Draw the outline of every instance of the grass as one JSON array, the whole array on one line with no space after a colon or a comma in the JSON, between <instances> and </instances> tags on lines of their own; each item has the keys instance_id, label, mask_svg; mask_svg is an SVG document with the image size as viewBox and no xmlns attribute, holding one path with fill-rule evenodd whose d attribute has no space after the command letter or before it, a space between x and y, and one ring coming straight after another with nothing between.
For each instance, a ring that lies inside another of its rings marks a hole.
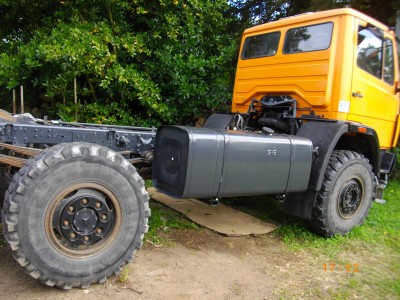
<instances>
[{"instance_id":1,"label":"grass","mask_svg":"<svg viewBox=\"0 0 400 300\"><path fill-rule=\"evenodd\" d=\"M174 211L154 201L150 201L151 215L149 222L149 231L145 237L147 242L151 244L159 246L162 245L167 245L172 244L165 235L172 229L178 229L182 230L199 229L199 227L194 223L190 221L181 214Z\"/></svg>"},{"instance_id":2,"label":"grass","mask_svg":"<svg viewBox=\"0 0 400 300\"><path fill-rule=\"evenodd\" d=\"M167 234L171 229L186 230L200 229L200 227L179 213L155 201L150 200L151 216L149 219L149 231L145 236L146 242L156 246L166 245L170 245L173 243L168 239ZM145 184L146 188L152 187L152 180L148 179L150 180L145 180Z\"/></svg>"},{"instance_id":3,"label":"grass","mask_svg":"<svg viewBox=\"0 0 400 300\"><path fill-rule=\"evenodd\" d=\"M385 194L386 204L373 203L372 207L366 220L365 224L352 230L351 232L343 236L336 236L329 238L323 237L310 231L306 222L298 218L291 216L280 210L278 201L264 197L243 197L223 199L223 203L229 205L253 215L265 221L278 222L283 225L275 232L282 240L288 248L293 251L298 251L302 249L309 251L315 250L321 254L334 258L340 253L353 248L352 241L364 242L369 245L373 244L377 246L385 245L395 251L400 252L400 181L392 181L385 190Z\"/></svg>"},{"instance_id":4,"label":"grass","mask_svg":"<svg viewBox=\"0 0 400 300\"><path fill-rule=\"evenodd\" d=\"M385 299L397 299L400 295L400 182L392 181L385 190L386 205L374 203L364 225L356 228L346 235L329 238L325 238L312 233L300 222L286 225L278 229L277 233L290 251L304 251L316 257L319 264L329 261L341 266L348 264L353 265L357 263L360 267L361 276L350 277L352 274L347 274L341 278L339 286L334 289L330 290L328 299L340 299L357 298L357 295L369 299L381 299L383 294Z\"/></svg>"},{"instance_id":5,"label":"grass","mask_svg":"<svg viewBox=\"0 0 400 300\"><path fill-rule=\"evenodd\" d=\"M126 267L123 267L121 271L118 275L117 280L117 282L122 283L127 283L127 282L129 278L129 274L130 274L128 266L124 266Z\"/></svg>"},{"instance_id":6,"label":"grass","mask_svg":"<svg viewBox=\"0 0 400 300\"><path fill-rule=\"evenodd\" d=\"M353 229L349 234L342 236L337 236L330 238L325 238L311 232L307 229L301 221L281 227L277 232L288 247L293 250L305 249L323 251L324 254L335 256L335 252L340 252L349 249L351 241L357 241L380 246L384 245L400 253L400 182L391 182L385 190L385 198L387 202L385 205L374 203L364 225Z\"/></svg>"}]
</instances>

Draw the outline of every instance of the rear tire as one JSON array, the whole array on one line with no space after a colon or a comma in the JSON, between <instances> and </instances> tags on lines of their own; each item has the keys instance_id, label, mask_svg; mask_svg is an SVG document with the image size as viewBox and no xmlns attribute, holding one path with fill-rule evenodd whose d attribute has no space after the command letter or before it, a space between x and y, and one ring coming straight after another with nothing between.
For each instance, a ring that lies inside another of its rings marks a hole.
<instances>
[{"instance_id":1,"label":"rear tire","mask_svg":"<svg viewBox=\"0 0 400 300\"><path fill-rule=\"evenodd\" d=\"M360 225L364 222L372 203L373 195L373 179L372 168L367 159L363 156L355 152L342 150L335 150L332 154L327 168L325 174L321 189L317 196L316 203L313 208L312 223L315 230L324 235L331 236L338 234L342 235L352 230L355 226Z\"/></svg>"},{"instance_id":2,"label":"rear tire","mask_svg":"<svg viewBox=\"0 0 400 300\"><path fill-rule=\"evenodd\" d=\"M131 260L135 251L141 247L144 233L148 230L147 224L150 211L148 204L148 196L142 179L137 173L134 167L125 160L122 156L107 148L87 143L69 143L58 145L42 152L33 158L15 175L6 195L3 212L3 229L4 235L12 250L14 257L31 276L48 285L68 289L72 287L87 287L92 283L105 281L107 277L120 271L122 266Z\"/></svg>"}]
</instances>

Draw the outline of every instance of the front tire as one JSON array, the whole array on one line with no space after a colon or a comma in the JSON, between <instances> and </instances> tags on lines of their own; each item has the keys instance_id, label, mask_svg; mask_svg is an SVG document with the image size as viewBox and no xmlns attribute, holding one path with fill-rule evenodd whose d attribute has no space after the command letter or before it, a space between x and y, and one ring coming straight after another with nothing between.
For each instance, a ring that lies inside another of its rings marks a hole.
<instances>
[{"instance_id":1,"label":"front tire","mask_svg":"<svg viewBox=\"0 0 400 300\"><path fill-rule=\"evenodd\" d=\"M332 154L327 168L325 174L321 189L317 196L316 203L313 208L312 223L315 230L324 235L331 236L338 234L342 235L350 231L356 226L362 224L367 216L372 203L373 195L373 179L372 168L367 159L363 156L353 151L341 150L335 150Z\"/></svg>"},{"instance_id":2,"label":"front tire","mask_svg":"<svg viewBox=\"0 0 400 300\"><path fill-rule=\"evenodd\" d=\"M150 211L148 204L148 197L143 181L134 168L122 156L107 148L87 143L69 143L58 145L42 152L33 158L15 175L6 195L3 211L3 233L12 250L14 257L32 277L48 285L68 289L72 287L87 287L92 283L105 281L107 277L120 271L122 266L131 260L135 251L141 247L144 233L148 230L147 224Z\"/></svg>"}]
</instances>

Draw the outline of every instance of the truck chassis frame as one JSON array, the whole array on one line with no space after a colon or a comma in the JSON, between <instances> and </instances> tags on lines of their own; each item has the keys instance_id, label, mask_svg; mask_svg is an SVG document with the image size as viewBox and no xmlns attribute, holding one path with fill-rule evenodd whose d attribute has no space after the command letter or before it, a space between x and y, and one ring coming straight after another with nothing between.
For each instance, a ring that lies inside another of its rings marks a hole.
<instances>
[{"instance_id":1,"label":"truck chassis frame","mask_svg":"<svg viewBox=\"0 0 400 300\"><path fill-rule=\"evenodd\" d=\"M0 120L0 146L3 150L0 156L0 163L6 166L21 168L26 163L27 159L35 155L44 149L60 143L87 142L103 146L113 150L123 155L131 163L147 163L151 162L155 141L156 128L152 128L110 125L103 125L80 123L73 123L57 121L47 122L42 120L38 123L26 117L22 117L22 123L14 123Z\"/></svg>"}]
</instances>

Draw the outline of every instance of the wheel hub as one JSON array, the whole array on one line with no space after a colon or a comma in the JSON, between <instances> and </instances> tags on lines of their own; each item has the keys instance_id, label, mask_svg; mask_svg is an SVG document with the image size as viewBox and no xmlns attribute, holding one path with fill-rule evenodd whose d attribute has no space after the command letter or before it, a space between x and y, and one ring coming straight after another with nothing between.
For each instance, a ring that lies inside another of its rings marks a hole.
<instances>
[{"instance_id":1,"label":"wheel hub","mask_svg":"<svg viewBox=\"0 0 400 300\"><path fill-rule=\"evenodd\" d=\"M76 213L73 219L73 224L76 230L81 233L86 234L87 234L92 231L97 227L98 219L96 212L93 209L83 208Z\"/></svg>"},{"instance_id":2,"label":"wheel hub","mask_svg":"<svg viewBox=\"0 0 400 300\"><path fill-rule=\"evenodd\" d=\"M339 209L339 213L341 217L347 219L354 215L360 206L362 199L362 189L360 183L354 179L352 179L344 185L340 194Z\"/></svg>"},{"instance_id":3,"label":"wheel hub","mask_svg":"<svg viewBox=\"0 0 400 300\"><path fill-rule=\"evenodd\" d=\"M60 203L57 208L58 213L54 213L52 222L58 241L61 245L67 249L74 250L78 249L81 250L86 249L94 245L108 236L115 226L115 215L113 206L104 194L98 191L89 189L82 189L77 191L71 196L64 198Z\"/></svg>"}]
</instances>

